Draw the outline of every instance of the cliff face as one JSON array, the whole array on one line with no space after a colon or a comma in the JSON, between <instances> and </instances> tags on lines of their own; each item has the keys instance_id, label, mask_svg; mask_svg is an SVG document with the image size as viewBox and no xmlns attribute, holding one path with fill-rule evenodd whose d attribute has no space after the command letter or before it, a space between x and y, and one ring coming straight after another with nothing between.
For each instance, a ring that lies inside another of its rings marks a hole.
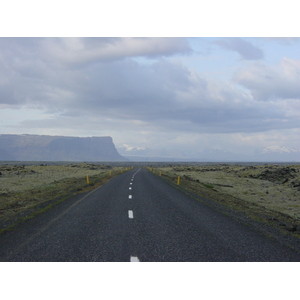
<instances>
[{"instance_id":1,"label":"cliff face","mask_svg":"<svg viewBox=\"0 0 300 300\"><path fill-rule=\"evenodd\" d=\"M58 136L36 135L8 135L4 134L0 136L0 160L33 161L124 161L127 160L118 153L111 137L72 137Z\"/></svg>"}]
</instances>

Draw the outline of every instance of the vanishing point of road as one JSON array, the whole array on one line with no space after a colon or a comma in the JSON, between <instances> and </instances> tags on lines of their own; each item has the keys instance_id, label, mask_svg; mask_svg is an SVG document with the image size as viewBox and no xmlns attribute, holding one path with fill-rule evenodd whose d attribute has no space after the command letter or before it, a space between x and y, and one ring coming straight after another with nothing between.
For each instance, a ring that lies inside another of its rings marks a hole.
<instances>
[{"instance_id":1,"label":"vanishing point of road","mask_svg":"<svg viewBox=\"0 0 300 300\"><path fill-rule=\"evenodd\" d=\"M86 194L79 194L67 200L56 205L47 211L17 226L14 230L8 231L0 236L0 261L33 262L131 262L199 262L280 261L300 261L300 253L259 232L251 227L209 207L202 203L193 199L144 168L136 168L111 179L111 180L102 186Z\"/></svg>"}]
</instances>

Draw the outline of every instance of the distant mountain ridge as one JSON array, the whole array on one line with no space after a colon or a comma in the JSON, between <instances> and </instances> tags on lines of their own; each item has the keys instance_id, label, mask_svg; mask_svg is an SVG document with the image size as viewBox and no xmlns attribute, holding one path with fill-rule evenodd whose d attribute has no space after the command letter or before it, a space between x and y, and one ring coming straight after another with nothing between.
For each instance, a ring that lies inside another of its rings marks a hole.
<instances>
[{"instance_id":1,"label":"distant mountain ridge","mask_svg":"<svg viewBox=\"0 0 300 300\"><path fill-rule=\"evenodd\" d=\"M116 149L111 137L107 136L103 137L79 137L61 136L39 135L35 135L25 134L21 135L7 134L0 134L0 160L23 161L126 161L127 159L120 155Z\"/></svg>"},{"instance_id":2,"label":"distant mountain ridge","mask_svg":"<svg viewBox=\"0 0 300 300\"><path fill-rule=\"evenodd\" d=\"M180 162L184 161L189 162L189 161L194 162L300 162L300 149L294 149L282 146L272 146L262 149L258 149L253 153L244 153L237 148L237 153L215 148L206 148L202 150L192 149L185 153L177 149L168 150L159 148L154 149L140 146L133 146L126 144L117 146L117 148L120 154L132 161L139 161Z\"/></svg>"}]
</instances>

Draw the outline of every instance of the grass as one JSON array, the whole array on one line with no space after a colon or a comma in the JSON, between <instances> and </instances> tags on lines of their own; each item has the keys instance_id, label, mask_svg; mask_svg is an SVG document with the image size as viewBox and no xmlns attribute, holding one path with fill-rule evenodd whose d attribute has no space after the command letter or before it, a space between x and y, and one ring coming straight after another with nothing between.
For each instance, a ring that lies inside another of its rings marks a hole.
<instances>
[{"instance_id":1,"label":"grass","mask_svg":"<svg viewBox=\"0 0 300 300\"><path fill-rule=\"evenodd\" d=\"M179 175L181 178L181 187L195 194L214 201L234 211L238 211L247 215L254 220L276 226L286 231L294 231L295 235L299 236L300 228L300 192L297 188L293 188L291 182L294 181L300 181L300 165L289 166L289 168L294 168L295 172L292 173L294 177L287 180L273 181L267 180L260 175L266 171L275 172L286 166L261 165L257 166L225 165L199 166L181 165L179 166L173 166L159 167L153 171L158 174L162 172L162 177L173 183Z\"/></svg>"},{"instance_id":2,"label":"grass","mask_svg":"<svg viewBox=\"0 0 300 300\"><path fill-rule=\"evenodd\" d=\"M14 224L32 217L50 208L54 205L74 195L92 190L102 185L113 177L126 171L126 168L118 167L111 167L107 165L97 165L85 163L77 164L50 166L45 165L41 166L32 165L24 166L0 166L0 171L2 175L0 177L0 233L9 228ZM90 183L88 185L85 178L88 174Z\"/></svg>"},{"instance_id":3,"label":"grass","mask_svg":"<svg viewBox=\"0 0 300 300\"><path fill-rule=\"evenodd\" d=\"M184 181L194 181L208 188L213 189L220 193L233 196L247 202L263 205L268 208L285 213L300 220L300 193L296 188L292 188L290 184L292 180L300 180L300 166L298 165L291 167L296 169L295 178L291 179L284 183L279 183L251 177L252 176L256 176L269 168L274 169L274 166L258 166L254 168L245 167L243 166L234 165L232 166L204 166L200 167L192 166L181 166L158 168L164 175L168 174L175 177L180 175L184 185Z\"/></svg>"},{"instance_id":4,"label":"grass","mask_svg":"<svg viewBox=\"0 0 300 300\"><path fill-rule=\"evenodd\" d=\"M214 189L214 185L209 184L204 184L204 186L208 187L206 188Z\"/></svg>"}]
</instances>

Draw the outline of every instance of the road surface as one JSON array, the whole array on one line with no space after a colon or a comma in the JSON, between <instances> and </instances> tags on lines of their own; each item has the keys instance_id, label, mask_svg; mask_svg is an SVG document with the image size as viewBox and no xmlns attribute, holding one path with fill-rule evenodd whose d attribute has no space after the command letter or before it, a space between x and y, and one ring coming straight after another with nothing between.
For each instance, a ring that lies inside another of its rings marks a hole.
<instances>
[{"instance_id":1,"label":"road surface","mask_svg":"<svg viewBox=\"0 0 300 300\"><path fill-rule=\"evenodd\" d=\"M193 199L164 181L144 168L135 168L112 179L101 187L86 194L80 194L54 206L49 210L21 224L11 231L6 232L0 236L0 261L41 261L54 262L71 261L94 262L132 262L197 261L201 262L224 261L300 261L300 253L286 246L282 245L274 239L264 235L252 228Z\"/></svg>"}]
</instances>

